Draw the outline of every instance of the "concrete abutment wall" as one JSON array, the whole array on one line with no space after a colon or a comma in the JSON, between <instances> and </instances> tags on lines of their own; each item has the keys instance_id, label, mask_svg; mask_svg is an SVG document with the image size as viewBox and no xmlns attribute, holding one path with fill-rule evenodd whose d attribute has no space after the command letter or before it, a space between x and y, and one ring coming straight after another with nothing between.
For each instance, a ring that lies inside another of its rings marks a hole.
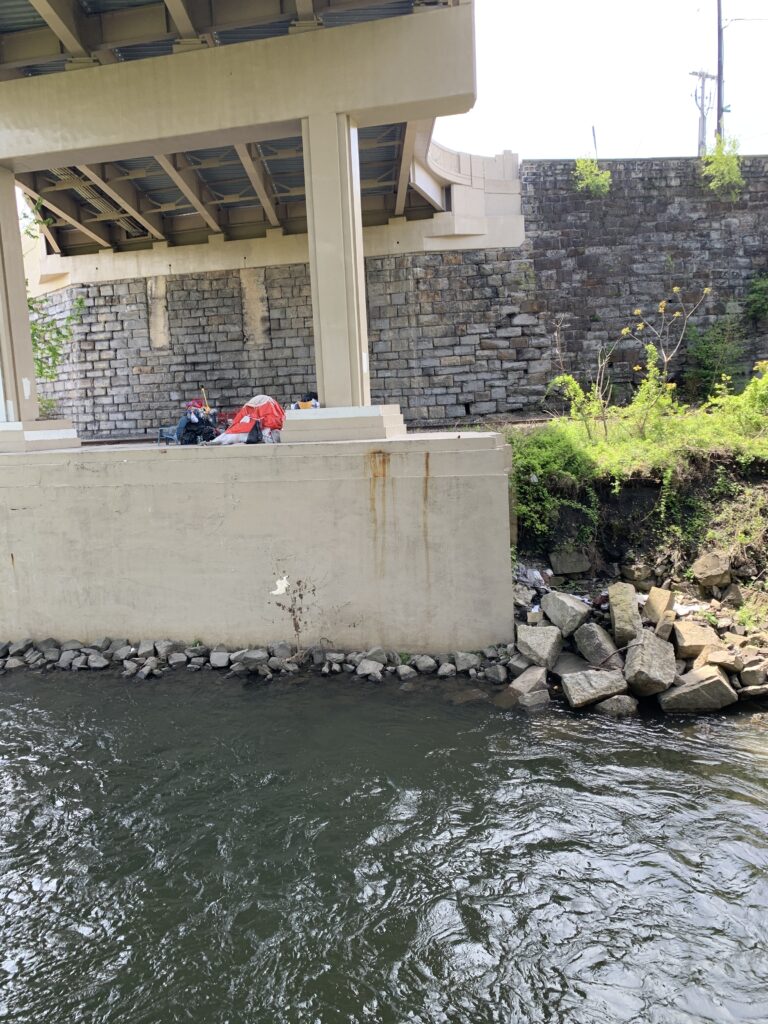
<instances>
[{"instance_id":1,"label":"concrete abutment wall","mask_svg":"<svg viewBox=\"0 0 768 1024\"><path fill-rule=\"evenodd\" d=\"M697 321L704 328L724 312L729 301L742 299L753 276L768 271L768 156L743 159L746 188L738 203L721 202L701 185L698 161L690 159L607 161L614 178L610 196L597 200L574 192L571 161L528 161L521 166L526 239L522 247L377 256L366 258L372 401L399 404L410 423L455 424L487 416L521 414L538 409L557 360L553 351L553 320L564 316L564 361L571 370L587 370L602 345L615 341L633 308L652 310L676 283L693 294L708 285L713 292ZM269 392L285 403L315 386L311 296L307 264L297 263L274 267L225 270L94 283L65 289L50 296L50 311L63 317L79 294L86 308L56 382L41 386L42 395L57 398L61 414L72 419L83 437L130 435L176 420L180 404L203 384L221 408L235 407L256 390ZM618 383L628 380L639 353L634 343L615 352L613 371ZM744 364L768 353L768 338L754 334Z\"/></svg>"}]
</instances>

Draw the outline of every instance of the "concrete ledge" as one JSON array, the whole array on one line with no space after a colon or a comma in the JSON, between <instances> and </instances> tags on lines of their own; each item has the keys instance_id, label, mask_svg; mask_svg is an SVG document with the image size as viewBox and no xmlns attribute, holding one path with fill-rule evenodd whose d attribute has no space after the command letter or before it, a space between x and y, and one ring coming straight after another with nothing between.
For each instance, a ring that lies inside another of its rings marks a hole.
<instances>
[{"instance_id":1,"label":"concrete ledge","mask_svg":"<svg viewBox=\"0 0 768 1024\"><path fill-rule=\"evenodd\" d=\"M71 636L87 642L103 636L157 637L244 646L286 639L304 646L321 642L358 650L374 643L402 651L473 649L510 637L513 616L509 546L508 487L509 449L498 434L418 435L391 441L199 448L115 447L69 451L25 452L0 456L0 615L8 636ZM288 577L286 593L275 583Z\"/></svg>"},{"instance_id":2,"label":"concrete ledge","mask_svg":"<svg viewBox=\"0 0 768 1024\"><path fill-rule=\"evenodd\" d=\"M65 449L77 449L80 445L80 441L70 420L37 420L33 421L0 423L0 453L16 453L26 451Z\"/></svg>"},{"instance_id":3,"label":"concrete ledge","mask_svg":"<svg viewBox=\"0 0 768 1024\"><path fill-rule=\"evenodd\" d=\"M405 436L407 431L400 407L396 405L381 406L339 407L287 411L282 439L287 443L330 441L388 439Z\"/></svg>"}]
</instances>

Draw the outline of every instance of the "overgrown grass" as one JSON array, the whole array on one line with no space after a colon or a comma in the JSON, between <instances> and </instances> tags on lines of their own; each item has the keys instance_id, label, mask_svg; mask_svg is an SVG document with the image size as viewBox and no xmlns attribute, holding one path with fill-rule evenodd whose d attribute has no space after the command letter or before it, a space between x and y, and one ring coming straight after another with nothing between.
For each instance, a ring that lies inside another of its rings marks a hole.
<instances>
[{"instance_id":1,"label":"overgrown grass","mask_svg":"<svg viewBox=\"0 0 768 1024\"><path fill-rule=\"evenodd\" d=\"M600 496L612 491L615 495L639 480L658 485L658 500L648 523L648 534L663 528L683 547L722 546L744 554L748 549L765 548L768 531L768 496L763 488L751 486L752 477L768 479L768 410L763 407L766 390L764 378L756 379L758 385L747 398L725 394L697 410L674 404L649 420L642 436L637 431L637 419L626 410L611 409L605 429L589 431L581 421L563 416L536 430L506 429L515 457L515 482L521 540L531 548L588 540L583 534L591 528L594 541L602 510ZM566 528L575 511L581 513L580 538Z\"/></svg>"}]
</instances>

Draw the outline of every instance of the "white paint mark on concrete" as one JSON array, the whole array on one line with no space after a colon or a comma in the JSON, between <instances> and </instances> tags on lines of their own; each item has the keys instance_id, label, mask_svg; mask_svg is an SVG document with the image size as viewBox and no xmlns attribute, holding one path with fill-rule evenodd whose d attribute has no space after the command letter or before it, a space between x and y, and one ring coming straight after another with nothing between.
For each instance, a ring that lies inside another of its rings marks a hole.
<instances>
[{"instance_id":1,"label":"white paint mark on concrete","mask_svg":"<svg viewBox=\"0 0 768 1024\"><path fill-rule=\"evenodd\" d=\"M276 586L274 590L270 592L273 595L280 596L285 595L289 587L289 578L285 576L276 580Z\"/></svg>"}]
</instances>

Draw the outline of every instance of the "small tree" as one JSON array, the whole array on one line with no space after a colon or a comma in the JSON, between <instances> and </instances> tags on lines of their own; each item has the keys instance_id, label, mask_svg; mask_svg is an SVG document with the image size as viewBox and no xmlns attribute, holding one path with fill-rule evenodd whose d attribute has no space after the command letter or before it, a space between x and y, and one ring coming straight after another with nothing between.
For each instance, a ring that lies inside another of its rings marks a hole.
<instances>
[{"instance_id":1,"label":"small tree","mask_svg":"<svg viewBox=\"0 0 768 1024\"><path fill-rule=\"evenodd\" d=\"M737 201L745 185L742 175L737 141L733 139L725 140L718 134L715 148L702 158L702 175L707 180L709 189L721 198L733 201Z\"/></svg>"},{"instance_id":2,"label":"small tree","mask_svg":"<svg viewBox=\"0 0 768 1024\"><path fill-rule=\"evenodd\" d=\"M610 170L600 170L596 158L577 158L573 176L577 191L586 192L593 197L605 196L610 192L612 184L612 176Z\"/></svg>"}]
</instances>

